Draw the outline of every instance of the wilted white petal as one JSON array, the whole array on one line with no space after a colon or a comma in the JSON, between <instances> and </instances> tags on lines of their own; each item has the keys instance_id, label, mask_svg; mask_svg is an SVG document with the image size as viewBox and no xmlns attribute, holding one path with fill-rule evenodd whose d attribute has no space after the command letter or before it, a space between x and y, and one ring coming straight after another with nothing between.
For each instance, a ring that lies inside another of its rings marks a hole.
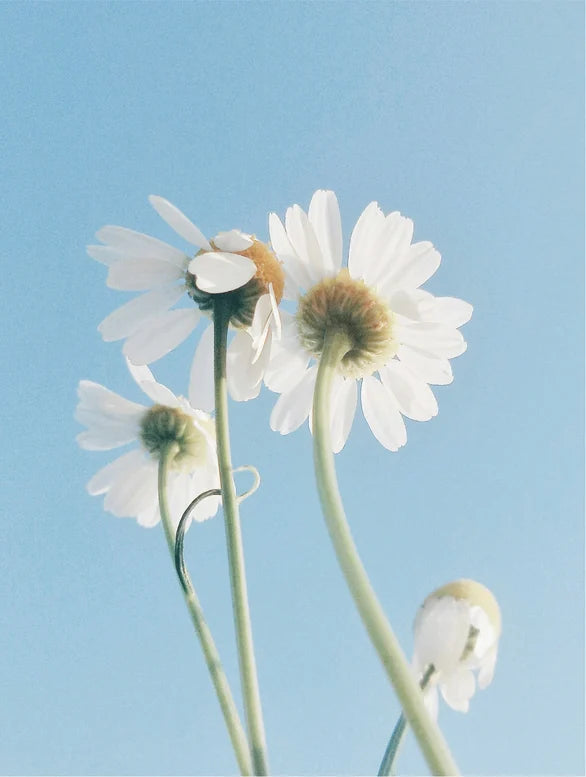
<instances>
[{"instance_id":1,"label":"wilted white petal","mask_svg":"<svg viewBox=\"0 0 586 777\"><path fill-rule=\"evenodd\" d=\"M108 246L120 253L123 260L132 258L139 259L147 258L156 259L171 263L184 270L188 259L185 253L152 236L119 226L107 225L96 232L96 237Z\"/></svg>"},{"instance_id":2,"label":"wilted white petal","mask_svg":"<svg viewBox=\"0 0 586 777\"><path fill-rule=\"evenodd\" d=\"M404 422L393 397L380 381L372 376L367 376L362 380L361 402L364 415L374 435L381 444L389 450L394 451L406 443L407 436Z\"/></svg>"},{"instance_id":3,"label":"wilted white petal","mask_svg":"<svg viewBox=\"0 0 586 777\"><path fill-rule=\"evenodd\" d=\"M249 258L238 254L216 251L199 254L189 263L189 272L196 276L196 285L200 290L210 293L222 293L239 288L247 283L256 274L256 264Z\"/></svg>"},{"instance_id":4,"label":"wilted white petal","mask_svg":"<svg viewBox=\"0 0 586 777\"><path fill-rule=\"evenodd\" d=\"M98 326L98 330L106 342L114 341L125 338L132 334L149 319L167 310L181 298L185 290L182 285L173 285L161 289L157 289L142 295L131 300L109 314Z\"/></svg>"},{"instance_id":5,"label":"wilted white petal","mask_svg":"<svg viewBox=\"0 0 586 777\"><path fill-rule=\"evenodd\" d=\"M427 383L418 378L404 365L394 358L379 370L383 385L392 393L402 414L414 420L421 421L426 421L438 414L437 401Z\"/></svg>"},{"instance_id":6,"label":"wilted white petal","mask_svg":"<svg viewBox=\"0 0 586 777\"><path fill-rule=\"evenodd\" d=\"M184 277L184 272L176 266L158 259L143 258L139 259L132 258L127 260L121 260L110 265L106 283L109 287L117 290L134 291L142 291L158 287Z\"/></svg>"},{"instance_id":7,"label":"wilted white petal","mask_svg":"<svg viewBox=\"0 0 586 777\"><path fill-rule=\"evenodd\" d=\"M213 238L213 242L217 249L228 252L236 252L243 251L249 248L253 245L253 240L247 235L238 230L234 229L233 230L220 232Z\"/></svg>"},{"instance_id":8,"label":"wilted white petal","mask_svg":"<svg viewBox=\"0 0 586 777\"><path fill-rule=\"evenodd\" d=\"M189 393L190 404L195 408L210 412L214 409L214 377L213 354L213 325L209 325L201 336L200 341L195 352L190 372Z\"/></svg>"},{"instance_id":9,"label":"wilted white petal","mask_svg":"<svg viewBox=\"0 0 586 777\"><path fill-rule=\"evenodd\" d=\"M350 243L348 267L351 277L358 279L363 278L379 235L385 224L385 217L377 202L372 202L364 209L353 230Z\"/></svg>"},{"instance_id":10,"label":"wilted white petal","mask_svg":"<svg viewBox=\"0 0 586 777\"><path fill-rule=\"evenodd\" d=\"M494 674L497 656L497 646L495 645L485 656L481 665L478 677L478 685L481 690L483 690L492 682Z\"/></svg>"},{"instance_id":11,"label":"wilted white petal","mask_svg":"<svg viewBox=\"0 0 586 777\"><path fill-rule=\"evenodd\" d=\"M175 206L163 197L153 195L149 195L149 201L153 207L161 217L176 232L188 242L204 250L211 250L211 246L201 231Z\"/></svg>"},{"instance_id":12,"label":"wilted white petal","mask_svg":"<svg viewBox=\"0 0 586 777\"><path fill-rule=\"evenodd\" d=\"M284 435L296 430L309 416L312 403L317 370L317 365L308 369L298 384L280 396L271 413L270 424L272 429Z\"/></svg>"},{"instance_id":13,"label":"wilted white petal","mask_svg":"<svg viewBox=\"0 0 586 777\"><path fill-rule=\"evenodd\" d=\"M187 338L196 326L201 315L197 308L171 310L150 319L143 327L128 338L123 347L123 353L135 364L147 364L157 360L171 351Z\"/></svg>"},{"instance_id":14,"label":"wilted white petal","mask_svg":"<svg viewBox=\"0 0 586 777\"><path fill-rule=\"evenodd\" d=\"M330 275L334 275L340 270L342 263L342 231L339 207L334 191L317 190L312 197L308 212L308 218L317 239L323 259L325 272Z\"/></svg>"}]
</instances>

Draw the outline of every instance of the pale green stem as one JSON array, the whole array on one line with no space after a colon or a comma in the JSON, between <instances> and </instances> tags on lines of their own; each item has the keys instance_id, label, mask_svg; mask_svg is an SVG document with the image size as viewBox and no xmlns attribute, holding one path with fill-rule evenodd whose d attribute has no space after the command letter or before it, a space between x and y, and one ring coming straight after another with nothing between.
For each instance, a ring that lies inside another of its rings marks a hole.
<instances>
[{"instance_id":1,"label":"pale green stem","mask_svg":"<svg viewBox=\"0 0 586 777\"><path fill-rule=\"evenodd\" d=\"M395 726L390 738L378 771L378 777L385 777L396 774L394 769L398 755L407 727L407 722L404 714L401 714ZM435 670L432 663L427 669L420 682L420 687L423 691L427 686L432 675Z\"/></svg>"},{"instance_id":2,"label":"pale green stem","mask_svg":"<svg viewBox=\"0 0 586 777\"><path fill-rule=\"evenodd\" d=\"M458 775L458 769L436 722L430 716L425 707L422 693L373 589L357 551L347 522L338 488L331 443L330 422L330 399L332 382L341 359L349 349L348 340L342 332L327 332L318 369L313 406L314 462L320 500L327 526L339 563L364 625L398 697L431 771L435 775Z\"/></svg>"},{"instance_id":3,"label":"pale green stem","mask_svg":"<svg viewBox=\"0 0 586 777\"><path fill-rule=\"evenodd\" d=\"M233 479L230 449L226 376L226 356L229 315L229 300L219 293L214 299L214 365L215 415L217 451L226 535L233 607L243 697L254 771L255 775L268 775L268 763L263 719L254 651L246 581L244 556L237 496Z\"/></svg>"},{"instance_id":4,"label":"pale green stem","mask_svg":"<svg viewBox=\"0 0 586 777\"><path fill-rule=\"evenodd\" d=\"M249 776L253 773L248 743L232 693L210 630L205 620L202 608L193 586L186 589L182 582L185 601L195 628L216 693L241 774ZM167 492L168 451L163 451L159 460L158 479L159 506L167 543L173 560L175 563L175 534L168 507Z\"/></svg>"}]
</instances>

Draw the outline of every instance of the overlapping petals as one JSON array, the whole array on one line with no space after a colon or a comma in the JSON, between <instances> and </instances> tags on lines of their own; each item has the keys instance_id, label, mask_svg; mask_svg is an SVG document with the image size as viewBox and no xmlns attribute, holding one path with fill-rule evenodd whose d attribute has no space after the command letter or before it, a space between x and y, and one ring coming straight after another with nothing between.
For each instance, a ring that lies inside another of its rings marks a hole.
<instances>
[{"instance_id":1,"label":"overlapping petals","mask_svg":"<svg viewBox=\"0 0 586 777\"><path fill-rule=\"evenodd\" d=\"M479 689L485 689L492 681L497 657L501 621L495 622L484 608L466 599L448 595L435 596L431 595L417 613L414 630L414 668L420 678L429 666L434 666L431 681L425 693L426 703L431 713L437 717L438 689L448 705L457 711L468 712L469 703L476 690L477 680Z\"/></svg>"},{"instance_id":2,"label":"overlapping petals","mask_svg":"<svg viewBox=\"0 0 586 777\"><path fill-rule=\"evenodd\" d=\"M461 300L449 297L436 297L420 288L439 268L440 255L430 242L413 242L413 222L396 211L385 215L375 201L364 209L353 230L350 241L347 270L352 280L361 281L389 307L396 348L385 364L355 379L347 378L335 385L332 406L332 442L335 453L345 445L355 413L358 385L350 390L349 383L360 384L360 401L364 415L374 435L385 448L394 451L406 443L407 435L403 417L423 422L438 414L437 402L429 385L447 385L453 378L450 360L464 352L466 344L458 329L471 317L472 306ZM276 214L270 213L269 228L273 249L282 263L286 277L285 298L297 300L326 278L336 278L342 267L342 229L337 199L332 191L318 191L313 195L307 215L297 204L287 209L284 225ZM273 345L271 359L264 376L267 387L281 394L271 416L271 427L284 435L299 427L310 415L315 372L315 355L305 351L293 317L283 314L283 338L277 346Z\"/></svg>"},{"instance_id":3,"label":"overlapping petals","mask_svg":"<svg viewBox=\"0 0 586 777\"><path fill-rule=\"evenodd\" d=\"M79 401L75 415L76 419L88 428L76 437L80 447L90 450L111 450L132 443L138 443L136 447L120 456L98 471L87 485L90 495L104 495L104 509L119 517L133 517L143 526L154 526L160 519L157 486L158 461L145 448L141 440L141 424L150 407L129 401L99 384L83 379L78 388ZM171 469L168 476L168 493L171 519L176 525L187 506L198 494L206 490L219 487L219 477L215 452L215 437L212 421L206 413L195 409L182 397L178 397L166 387L155 380L148 367L134 365L127 360L128 367L134 379L152 403L181 410L190 420L202 440L204 453L193 466L179 470ZM200 502L191 517L200 522L216 514L220 502L219 498L212 497Z\"/></svg>"},{"instance_id":4,"label":"overlapping petals","mask_svg":"<svg viewBox=\"0 0 586 777\"><path fill-rule=\"evenodd\" d=\"M88 245L88 254L108 267L107 285L117 290L146 292L121 306L103 320L98 328L105 341L124 340L123 352L134 365L149 364L161 358L181 344L195 329L202 318L200 310L189 297L187 283L195 277L196 287L203 292L217 294L240 288L254 276L257 268L252 260L235 252L246 250L253 242L250 236L236 230L221 232L210 241L177 207L163 198L153 195L149 199L152 206L174 231L194 247L194 254L190 255L151 236L120 226L105 226L96 235L103 245ZM193 378L189 394L191 403L206 410L213 409L213 399L209 391L209 376L201 372L209 367L208 349L197 348L191 370ZM184 308L173 308L182 298L190 304ZM209 320L204 316L206 326Z\"/></svg>"}]
</instances>

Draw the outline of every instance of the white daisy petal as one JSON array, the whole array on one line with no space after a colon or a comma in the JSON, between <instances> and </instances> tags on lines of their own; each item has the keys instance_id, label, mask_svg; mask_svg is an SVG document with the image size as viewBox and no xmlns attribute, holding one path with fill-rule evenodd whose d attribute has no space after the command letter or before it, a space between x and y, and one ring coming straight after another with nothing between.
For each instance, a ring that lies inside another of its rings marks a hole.
<instances>
[{"instance_id":1,"label":"white daisy petal","mask_svg":"<svg viewBox=\"0 0 586 777\"><path fill-rule=\"evenodd\" d=\"M139 450L135 449L119 457L102 468L91 478L87 485L88 493L93 496L102 494L108 491L115 481L120 477L125 477L144 461L144 454Z\"/></svg>"},{"instance_id":2,"label":"white daisy petal","mask_svg":"<svg viewBox=\"0 0 586 777\"><path fill-rule=\"evenodd\" d=\"M435 322L440 323L448 327L459 328L470 320L473 310L473 306L463 300L450 297L435 297L429 293L424 300L420 301L419 306L420 313L422 321Z\"/></svg>"},{"instance_id":3,"label":"white daisy petal","mask_svg":"<svg viewBox=\"0 0 586 777\"><path fill-rule=\"evenodd\" d=\"M118 394L95 382L86 380L81 380L78 387L78 391L79 403L78 408L97 412L109 417L116 418L134 417L138 413L144 412L146 408L144 406L126 399Z\"/></svg>"},{"instance_id":4,"label":"white daisy petal","mask_svg":"<svg viewBox=\"0 0 586 777\"><path fill-rule=\"evenodd\" d=\"M497 646L495 645L484 657L478 676L478 685L481 690L484 690L492 682L494 674L497 657Z\"/></svg>"},{"instance_id":5,"label":"white daisy petal","mask_svg":"<svg viewBox=\"0 0 586 777\"><path fill-rule=\"evenodd\" d=\"M401 323L396 328L397 336L401 343L438 358L453 358L462 354L466 349L466 343L462 335L457 329L444 326L440 324L424 322L413 322L408 324Z\"/></svg>"},{"instance_id":6,"label":"white daisy petal","mask_svg":"<svg viewBox=\"0 0 586 777\"><path fill-rule=\"evenodd\" d=\"M123 352L135 365L147 364L155 361L167 354L183 342L196 326L201 315L200 311L195 308L172 310L153 317L142 327L127 339L123 347Z\"/></svg>"},{"instance_id":7,"label":"white daisy petal","mask_svg":"<svg viewBox=\"0 0 586 777\"><path fill-rule=\"evenodd\" d=\"M263 375L270 353L270 342L257 353L251 337L246 331L241 330L236 335L229 346L227 356L227 381L230 394L236 401L245 401L257 397L260 391Z\"/></svg>"},{"instance_id":8,"label":"white daisy petal","mask_svg":"<svg viewBox=\"0 0 586 777\"><path fill-rule=\"evenodd\" d=\"M413 420L426 421L437 415L438 411L437 401L427 383L418 378L400 361L393 359L379 370L383 385L392 393L396 400L399 409L402 414Z\"/></svg>"},{"instance_id":9,"label":"white daisy petal","mask_svg":"<svg viewBox=\"0 0 586 777\"><path fill-rule=\"evenodd\" d=\"M317 370L315 365L306 371L299 383L288 391L282 394L275 405L271 414L270 423L272 429L284 435L294 431L302 425L309 415L312 403Z\"/></svg>"},{"instance_id":10,"label":"white daisy petal","mask_svg":"<svg viewBox=\"0 0 586 777\"><path fill-rule=\"evenodd\" d=\"M296 299L301 290L310 288L312 282L307 265L297 254L290 242L284 226L278 216L274 213L269 213L269 229L271 244L276 255L283 264L283 269L289 282L287 286L287 299Z\"/></svg>"},{"instance_id":11,"label":"white daisy petal","mask_svg":"<svg viewBox=\"0 0 586 777\"><path fill-rule=\"evenodd\" d=\"M424 695L424 701L426 708L433 719L437 721L438 713L438 693L436 685L431 685L425 690Z\"/></svg>"},{"instance_id":12,"label":"white daisy petal","mask_svg":"<svg viewBox=\"0 0 586 777\"><path fill-rule=\"evenodd\" d=\"M96 232L96 237L112 249L120 253L123 260L132 258L139 259L147 258L156 259L170 263L184 270L188 260L187 255L178 249L152 236L119 226L107 225Z\"/></svg>"},{"instance_id":13,"label":"white daisy petal","mask_svg":"<svg viewBox=\"0 0 586 777\"><path fill-rule=\"evenodd\" d=\"M314 230L324 262L324 267L327 274L334 275L340 270L342 263L342 231L339 207L335 193L331 191L317 190L312 197L308 212L308 219Z\"/></svg>"},{"instance_id":14,"label":"white daisy petal","mask_svg":"<svg viewBox=\"0 0 586 777\"><path fill-rule=\"evenodd\" d=\"M126 357L126 363L131 375L139 387L153 402L170 407L179 407L179 401L173 392L164 385L157 382L148 366L144 365L135 365Z\"/></svg>"},{"instance_id":15,"label":"white daisy petal","mask_svg":"<svg viewBox=\"0 0 586 777\"><path fill-rule=\"evenodd\" d=\"M274 291L273 283L269 283L268 286L272 312L272 326L274 338L280 341L282 334L282 329L281 318L278 307L278 303Z\"/></svg>"},{"instance_id":16,"label":"white daisy petal","mask_svg":"<svg viewBox=\"0 0 586 777\"><path fill-rule=\"evenodd\" d=\"M158 287L179 279L184 276L182 270L171 264L158 259L143 258L139 259L132 258L127 260L121 260L110 265L106 283L111 288L126 291L142 291Z\"/></svg>"},{"instance_id":17,"label":"white daisy petal","mask_svg":"<svg viewBox=\"0 0 586 777\"><path fill-rule=\"evenodd\" d=\"M406 345L401 345L397 351L397 355L401 362L405 364L414 374L429 384L438 385L449 385L453 380L453 375L450 363L447 359L432 356L417 349Z\"/></svg>"},{"instance_id":18,"label":"white daisy petal","mask_svg":"<svg viewBox=\"0 0 586 777\"><path fill-rule=\"evenodd\" d=\"M386 217L384 226L381 231L366 265L365 281L372 285L380 284L383 289L387 278L394 277L398 268L403 265L408 254L410 243L413 233L413 222L409 219L404 217L398 212L393 212Z\"/></svg>"},{"instance_id":19,"label":"white daisy petal","mask_svg":"<svg viewBox=\"0 0 586 777\"><path fill-rule=\"evenodd\" d=\"M409 246L405 260L385 278L381 286L382 293L388 293L395 289L415 289L429 279L437 270L441 261L441 256L430 242L424 241Z\"/></svg>"},{"instance_id":20,"label":"white daisy petal","mask_svg":"<svg viewBox=\"0 0 586 777\"><path fill-rule=\"evenodd\" d=\"M189 391L189 400L192 406L210 413L214 408L213 339L213 325L209 325L201 336L200 341L196 349L192 363L190 374Z\"/></svg>"},{"instance_id":21,"label":"white daisy petal","mask_svg":"<svg viewBox=\"0 0 586 777\"><path fill-rule=\"evenodd\" d=\"M372 376L367 376L362 380L361 401L364 415L375 437L388 450L395 451L405 444L407 439L405 425L394 398L378 379Z\"/></svg>"},{"instance_id":22,"label":"white daisy petal","mask_svg":"<svg viewBox=\"0 0 586 777\"><path fill-rule=\"evenodd\" d=\"M122 260L125 256L118 250L106 245L89 245L85 248L90 257L103 264L108 266Z\"/></svg>"},{"instance_id":23,"label":"white daisy petal","mask_svg":"<svg viewBox=\"0 0 586 777\"><path fill-rule=\"evenodd\" d=\"M366 267L372 255L374 247L385 224L385 217L377 202L372 202L364 209L353 230L350 242L348 269L351 277L358 279L364 278Z\"/></svg>"},{"instance_id":24,"label":"white daisy petal","mask_svg":"<svg viewBox=\"0 0 586 777\"><path fill-rule=\"evenodd\" d=\"M312 226L309 221L305 212L296 204L286 210L286 229L289 240L297 255L301 259L307 270L312 284L318 282L331 273L326 262L323 257Z\"/></svg>"},{"instance_id":25,"label":"white daisy petal","mask_svg":"<svg viewBox=\"0 0 586 777\"><path fill-rule=\"evenodd\" d=\"M109 314L99 325L98 329L104 341L109 342L125 338L132 334L151 318L167 310L178 301L185 291L184 287L180 285L173 285L151 291L131 300Z\"/></svg>"},{"instance_id":26,"label":"white daisy petal","mask_svg":"<svg viewBox=\"0 0 586 777\"><path fill-rule=\"evenodd\" d=\"M355 379L337 376L332 390L331 413L331 426L332 448L334 453L340 452L346 443L352 424L355 414L357 403L357 383Z\"/></svg>"},{"instance_id":27,"label":"white daisy petal","mask_svg":"<svg viewBox=\"0 0 586 777\"><path fill-rule=\"evenodd\" d=\"M163 197L153 195L149 195L149 201L152 206L166 223L176 232L188 242L203 250L211 250L211 246L201 231L175 206Z\"/></svg>"},{"instance_id":28,"label":"white daisy petal","mask_svg":"<svg viewBox=\"0 0 586 777\"><path fill-rule=\"evenodd\" d=\"M256 274L256 264L247 257L238 254L216 251L199 254L189 263L189 272L196 276L196 284L198 288L209 293L222 293L239 288L247 283Z\"/></svg>"},{"instance_id":29,"label":"white daisy petal","mask_svg":"<svg viewBox=\"0 0 586 777\"><path fill-rule=\"evenodd\" d=\"M443 697L447 704L455 710L463 712L467 712L469 708L469 701L475 692L475 678L473 672L468 669L461 667L452 673L446 681L440 684L440 689Z\"/></svg>"},{"instance_id":30,"label":"white daisy petal","mask_svg":"<svg viewBox=\"0 0 586 777\"><path fill-rule=\"evenodd\" d=\"M156 481L156 466L154 462L146 459L143 454L143 461L122 475L117 476L107 492L104 501L104 509L118 517L132 517L146 508L150 502L147 483Z\"/></svg>"},{"instance_id":31,"label":"white daisy petal","mask_svg":"<svg viewBox=\"0 0 586 777\"><path fill-rule=\"evenodd\" d=\"M213 238L213 242L218 250L228 252L236 252L243 251L249 248L253 245L253 240L247 235L238 230L234 229L229 231L220 232Z\"/></svg>"},{"instance_id":32,"label":"white daisy petal","mask_svg":"<svg viewBox=\"0 0 586 777\"><path fill-rule=\"evenodd\" d=\"M289 341L287 345L280 343L273 343L271 349L271 356L270 361L265 371L264 382L271 391L282 393L294 386L300 381L308 366L310 357L304 349L295 341Z\"/></svg>"}]
</instances>

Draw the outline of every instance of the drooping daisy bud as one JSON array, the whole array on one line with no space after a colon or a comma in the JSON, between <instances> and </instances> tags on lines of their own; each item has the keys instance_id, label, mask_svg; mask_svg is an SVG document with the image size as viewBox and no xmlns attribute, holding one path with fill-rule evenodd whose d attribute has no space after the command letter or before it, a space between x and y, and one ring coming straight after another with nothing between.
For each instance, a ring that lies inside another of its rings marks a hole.
<instances>
[{"instance_id":1,"label":"drooping daisy bud","mask_svg":"<svg viewBox=\"0 0 586 777\"><path fill-rule=\"evenodd\" d=\"M241 250L232 250L232 255L245 257L253 262L256 268L255 274L244 285L223 293L224 298L230 301L230 323L237 328L250 327L253 321L256 305L260 297L268 293L271 284L277 304L281 301L284 287L284 274L280 263L267 245L253 237L244 236L249 245ZM200 252L189 265L189 270L186 276L186 287L189 295L203 312L212 312L214 298L218 294L202 290L198 277L203 256L213 266L214 258L213 252ZM217 243L222 244L222 240L217 238L210 241L214 252L218 253L218 263L223 255Z\"/></svg>"},{"instance_id":2,"label":"drooping daisy bud","mask_svg":"<svg viewBox=\"0 0 586 777\"><path fill-rule=\"evenodd\" d=\"M431 671L426 697L432 714L437 714L437 687L448 705L457 710L466 712L476 688L476 677L474 673L478 671L478 685L481 690L489 685L493 676L501 630L501 617L498 603L488 588L473 580L462 579L447 584L439 588L427 597L417 614L414 626L414 662L416 669L421 676Z\"/></svg>"}]
</instances>

